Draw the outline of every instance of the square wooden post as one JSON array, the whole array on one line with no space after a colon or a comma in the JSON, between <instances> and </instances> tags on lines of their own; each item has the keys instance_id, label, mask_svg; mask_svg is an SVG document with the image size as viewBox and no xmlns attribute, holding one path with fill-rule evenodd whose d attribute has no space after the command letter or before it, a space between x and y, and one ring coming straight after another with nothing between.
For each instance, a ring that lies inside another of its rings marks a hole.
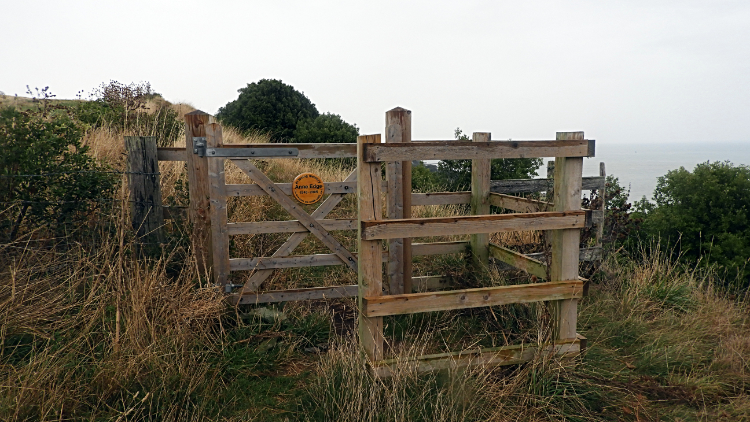
<instances>
[{"instance_id":1,"label":"square wooden post","mask_svg":"<svg viewBox=\"0 0 750 422\"><path fill-rule=\"evenodd\" d=\"M386 207L387 219L399 219L404 218L404 196L403 173L403 162L399 161L391 161L386 163L386 178L387 184ZM404 238L388 239L388 261L387 265L388 287L389 294L403 294L405 290L404 287ZM402 127L398 124L391 124L386 127L386 143L400 143L402 139Z\"/></svg>"},{"instance_id":2,"label":"square wooden post","mask_svg":"<svg viewBox=\"0 0 750 422\"><path fill-rule=\"evenodd\" d=\"M132 225L138 239L138 244L155 245L164 243L163 229L164 223L157 152L156 137L125 136L125 144L128 155L127 165Z\"/></svg>"},{"instance_id":3,"label":"square wooden post","mask_svg":"<svg viewBox=\"0 0 750 422\"><path fill-rule=\"evenodd\" d=\"M582 171L583 158L557 157L555 161L554 176L554 211L573 211L581 209ZM551 254L549 266L551 281L578 280L580 229L575 229L562 229L551 231ZM576 339L577 309L577 299L567 299L552 302L551 308L556 340ZM584 140L584 132L557 132L556 140Z\"/></svg>"},{"instance_id":4,"label":"square wooden post","mask_svg":"<svg viewBox=\"0 0 750 422\"><path fill-rule=\"evenodd\" d=\"M382 214L381 193L381 166L379 162L368 163L363 160L363 144L368 143L381 143L380 135L358 136L358 151L357 184L359 221L358 244L358 297L359 315L358 326L360 346L371 361L378 361L383 359L383 322L382 317L365 317L363 297L382 296L382 249L380 240L363 240L362 227L362 222L381 219Z\"/></svg>"},{"instance_id":5,"label":"square wooden post","mask_svg":"<svg viewBox=\"0 0 750 422\"><path fill-rule=\"evenodd\" d=\"M189 188L189 220L192 226L191 242L197 259L198 271L205 274L209 273L213 264L211 241L211 224L209 212L210 204L209 205L208 161L206 157L201 157L193 153L193 137L206 137L206 127L212 119L210 115L199 110L185 114L186 154Z\"/></svg>"},{"instance_id":6,"label":"square wooden post","mask_svg":"<svg viewBox=\"0 0 750 422\"><path fill-rule=\"evenodd\" d=\"M227 212L227 202L225 188L225 158L207 158L210 206L212 260L214 280L217 285L224 288L227 293L232 292L226 290L228 276L230 271L229 262L229 240L227 228L228 219ZM207 147L216 148L223 146L222 129L218 123L211 123L206 126L206 141Z\"/></svg>"},{"instance_id":7,"label":"square wooden post","mask_svg":"<svg viewBox=\"0 0 750 422\"><path fill-rule=\"evenodd\" d=\"M386 136L389 136L385 142L396 142L397 136L395 133L400 127L400 142L411 142L411 111L400 107L397 107L386 112ZM411 206L412 184L412 161L401 161L401 183L403 218L411 218L412 214ZM412 251L410 238L401 239L403 251L402 256L403 293L412 293ZM394 141L389 138L391 133L394 133ZM390 127L393 127L392 132L388 132Z\"/></svg>"},{"instance_id":8,"label":"square wooden post","mask_svg":"<svg viewBox=\"0 0 750 422\"><path fill-rule=\"evenodd\" d=\"M490 214L490 204L489 199L491 179L491 159L472 159L471 180L471 215L486 215ZM482 233L470 235L470 243L473 263L479 268L488 268L489 262L489 233ZM490 142L491 137L491 133L480 133L474 132L472 139L473 142Z\"/></svg>"}]
</instances>

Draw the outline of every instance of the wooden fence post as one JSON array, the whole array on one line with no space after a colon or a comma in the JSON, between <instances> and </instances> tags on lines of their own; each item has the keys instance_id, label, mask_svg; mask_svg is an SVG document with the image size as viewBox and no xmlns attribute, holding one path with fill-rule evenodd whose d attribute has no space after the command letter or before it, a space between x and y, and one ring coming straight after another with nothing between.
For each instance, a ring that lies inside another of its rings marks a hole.
<instances>
[{"instance_id":1,"label":"wooden fence post","mask_svg":"<svg viewBox=\"0 0 750 422\"><path fill-rule=\"evenodd\" d=\"M575 229L562 229L551 231L551 254L549 266L551 281L578 280L580 229ZM555 161L554 196L554 211L572 211L581 209L582 171L583 158L557 157ZM577 299L567 299L552 302L552 313L555 339L559 340L576 338L577 310ZM584 140L584 132L557 132L556 140Z\"/></svg>"},{"instance_id":2,"label":"wooden fence post","mask_svg":"<svg viewBox=\"0 0 750 422\"><path fill-rule=\"evenodd\" d=\"M226 293L232 293L226 290L228 276L230 272L229 251L229 239L227 225L228 221L227 210L227 201L225 189L225 160L221 158L208 159L209 195L210 201L211 239L214 279L216 284L224 288ZM206 126L206 141L207 147L218 148L223 146L222 129L218 123L211 123Z\"/></svg>"},{"instance_id":3,"label":"wooden fence post","mask_svg":"<svg viewBox=\"0 0 750 422\"><path fill-rule=\"evenodd\" d=\"M599 193L601 200L601 208L602 218L597 228L596 246L602 247L604 234L604 223L606 212L606 171L604 162L600 162L599 176L604 177L601 186L599 189Z\"/></svg>"},{"instance_id":4,"label":"wooden fence post","mask_svg":"<svg viewBox=\"0 0 750 422\"><path fill-rule=\"evenodd\" d=\"M397 107L386 112L386 136L390 137L388 130L389 127L394 126L400 127L400 142L411 142L411 111L400 107ZM412 184L412 161L402 161L401 168L402 173L401 182L403 218L411 218L412 214L411 204ZM402 257L403 293L412 293L412 242L410 238L401 239L403 248ZM386 140L390 143L390 138Z\"/></svg>"},{"instance_id":5,"label":"wooden fence post","mask_svg":"<svg viewBox=\"0 0 750 422\"><path fill-rule=\"evenodd\" d=\"M211 116L203 111L197 110L185 115L186 154L189 188L189 219L192 226L192 243L196 257L199 272L206 274L210 272L213 262L211 240L211 224L209 212L210 207L209 200L210 196L208 178L208 160L193 153L193 137L206 137L206 127L210 122Z\"/></svg>"},{"instance_id":6,"label":"wooden fence post","mask_svg":"<svg viewBox=\"0 0 750 422\"><path fill-rule=\"evenodd\" d=\"M358 294L359 316L358 326L360 345L369 359L373 361L383 360L383 322L382 317L366 317L364 310L364 297L382 296L382 253L380 240L363 240L362 222L381 219L382 212L381 197L381 166L379 162L368 163L363 160L363 144L368 143L380 143L380 135L358 136L358 167L357 184L359 221L358 244Z\"/></svg>"},{"instance_id":7,"label":"wooden fence post","mask_svg":"<svg viewBox=\"0 0 750 422\"><path fill-rule=\"evenodd\" d=\"M156 137L126 136L124 140L128 156L127 164L128 180L130 191L130 204L132 225L140 244L160 244L164 242L164 238L162 230L164 223L157 152Z\"/></svg>"},{"instance_id":8,"label":"wooden fence post","mask_svg":"<svg viewBox=\"0 0 750 422\"><path fill-rule=\"evenodd\" d=\"M486 215L490 214L490 205L489 198L491 178L491 159L472 159L471 180L471 215ZM470 242L473 264L480 268L488 268L489 262L489 233L471 235ZM474 132L472 139L473 142L490 142L491 137L491 133L482 133Z\"/></svg>"},{"instance_id":9,"label":"wooden fence post","mask_svg":"<svg viewBox=\"0 0 750 422\"><path fill-rule=\"evenodd\" d=\"M387 194L386 199L386 213L388 219L399 219L404 218L404 207L403 162L399 161L388 161L386 165ZM389 294L404 294L404 239L388 239L388 264L387 269ZM386 143L400 143L402 139L402 127L398 124L391 124L386 127Z\"/></svg>"}]
</instances>

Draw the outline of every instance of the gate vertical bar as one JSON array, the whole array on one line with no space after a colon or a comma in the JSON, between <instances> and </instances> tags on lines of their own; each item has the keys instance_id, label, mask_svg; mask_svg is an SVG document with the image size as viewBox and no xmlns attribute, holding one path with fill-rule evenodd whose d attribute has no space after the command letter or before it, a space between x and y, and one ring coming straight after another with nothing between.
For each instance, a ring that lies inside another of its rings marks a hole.
<instances>
[{"instance_id":1,"label":"gate vertical bar","mask_svg":"<svg viewBox=\"0 0 750 422\"><path fill-rule=\"evenodd\" d=\"M381 193L381 166L380 162L368 163L363 160L363 145L367 143L380 143L380 135L358 136L358 165L357 186L359 221L358 244L358 293L359 321L358 325L360 346L371 361L378 361L383 359L383 317L365 317L363 297L382 296L382 249L380 240L362 240L362 222L381 219L382 214Z\"/></svg>"},{"instance_id":2,"label":"gate vertical bar","mask_svg":"<svg viewBox=\"0 0 750 422\"><path fill-rule=\"evenodd\" d=\"M554 177L554 211L572 211L581 209L582 171L583 158L557 157L555 161ZM573 280L578 280L580 229L561 229L552 231L551 238L550 276L552 281ZM555 339L559 340L576 338L577 310L577 299L567 299L552 302L552 313ZM584 140L584 132L559 132L555 135L557 140Z\"/></svg>"},{"instance_id":3,"label":"gate vertical bar","mask_svg":"<svg viewBox=\"0 0 750 422\"><path fill-rule=\"evenodd\" d=\"M211 237L214 282L226 291L228 276L230 272L229 261L229 240L227 228L228 219L227 212L227 201L225 189L225 158L209 158L207 171L208 172L210 205ZM216 123L206 125L206 141L207 147L216 148L223 146L222 129L220 125Z\"/></svg>"},{"instance_id":4,"label":"gate vertical bar","mask_svg":"<svg viewBox=\"0 0 750 422\"><path fill-rule=\"evenodd\" d=\"M404 218L404 207L403 162L397 161L386 163L386 171L387 191L386 202L387 218L392 219L399 219ZM388 260L387 267L389 294L404 294L404 239L399 238L397 239L389 239L388 244ZM402 139L402 130L400 124L391 124L386 127L386 143L400 143Z\"/></svg>"},{"instance_id":5,"label":"gate vertical bar","mask_svg":"<svg viewBox=\"0 0 750 422\"><path fill-rule=\"evenodd\" d=\"M490 215L490 210L489 195L490 191L491 175L491 159L472 159L471 180L471 215ZM489 233L482 233L469 236L473 263L479 268L488 268L489 262ZM472 142L490 142L491 137L491 133L482 133L474 132L472 138Z\"/></svg>"},{"instance_id":6,"label":"gate vertical bar","mask_svg":"<svg viewBox=\"0 0 750 422\"><path fill-rule=\"evenodd\" d=\"M206 125L210 123L211 116L203 111L197 110L185 115L186 156L189 186L189 219L192 226L192 233L191 240L195 253L199 272L207 274L211 271L212 263L211 225L209 213L209 198L208 165L206 158L193 154L193 137L206 137Z\"/></svg>"},{"instance_id":7,"label":"gate vertical bar","mask_svg":"<svg viewBox=\"0 0 750 422\"><path fill-rule=\"evenodd\" d=\"M401 129L401 142L411 142L411 117L411 111L400 107L397 107L386 112L386 128L392 125L398 125ZM402 161L401 166L402 170L403 212L403 218L411 218L412 214L411 206L412 180L412 165L411 161ZM411 245L412 241L410 238L403 238L403 277L404 293L412 293L412 249Z\"/></svg>"}]
</instances>

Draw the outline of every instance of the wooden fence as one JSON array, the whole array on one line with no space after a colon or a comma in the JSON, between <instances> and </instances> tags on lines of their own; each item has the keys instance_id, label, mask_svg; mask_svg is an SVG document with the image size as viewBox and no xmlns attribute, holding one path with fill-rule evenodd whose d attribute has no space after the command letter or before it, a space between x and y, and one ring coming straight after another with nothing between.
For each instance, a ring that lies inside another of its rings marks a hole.
<instances>
[{"instance_id":1,"label":"wooden fence","mask_svg":"<svg viewBox=\"0 0 750 422\"><path fill-rule=\"evenodd\" d=\"M358 187L356 171L340 182L325 182L325 191L329 196L314 212L307 214L290 200L291 183L273 183L246 158L356 158L357 144L223 144L221 128L210 115L197 111L186 115L186 143L190 148L156 148L154 138L132 137L126 139L129 168L150 172L152 176L130 181L132 202L151 205L133 210L133 224L139 234L153 241L162 241L161 227L165 219L188 218L192 228L192 241L201 271L210 272L217 283L230 294L236 286L228 283L231 271L255 271L242 288L228 297L234 303L246 304L357 296L357 285L259 292L263 282L277 269L312 266L346 265L357 271L357 252L347 250L328 233L333 230L358 230L357 219L325 219L345 195L356 193ZM517 142L491 142L487 151L478 149L479 144L451 141L422 141L411 143L411 112L400 107L386 113L386 144L399 144L396 150L409 160L387 162L386 178L380 189L389 191L386 213L390 219L410 218L412 206L433 205L470 204L475 215L489 213L489 205L524 213L544 212L552 209L553 204L510 195L514 193L552 192L554 166L548 166L548 179L489 180L487 158L473 158L472 192L411 193L411 159L426 153L428 158L434 158L439 150L434 147L450 142L451 147L469 151L470 156L506 155L512 157L527 156L530 147L538 154L555 153L555 147L535 141ZM411 238L389 238L387 251L382 253L382 261L388 263L387 293L397 294L444 289L451 281L443 275L412 277L411 260L417 256L466 253L488 243L488 234L479 233L471 236L471 240L412 245ZM231 196L270 196L294 216L297 220L228 223L226 212L226 199ZM190 206L186 208L161 206L157 161L186 161L188 171ZM292 233L287 241L270 257L229 258L229 236L261 233ZM499 245L491 244L473 259L486 265L488 257L547 279L546 253L524 255ZM309 233L316 236L331 249L331 254L293 255L294 250ZM598 226L597 247L582 249L579 254L581 261L600 260L603 209L592 211L592 221ZM224 160L230 160L256 183L227 185L224 179ZM603 162L600 177L583 177L581 189L604 191L604 178ZM392 151L371 149L371 159L387 160ZM476 142L489 142L489 135L478 133L474 135ZM535 220L529 219L525 229L532 229Z\"/></svg>"}]
</instances>

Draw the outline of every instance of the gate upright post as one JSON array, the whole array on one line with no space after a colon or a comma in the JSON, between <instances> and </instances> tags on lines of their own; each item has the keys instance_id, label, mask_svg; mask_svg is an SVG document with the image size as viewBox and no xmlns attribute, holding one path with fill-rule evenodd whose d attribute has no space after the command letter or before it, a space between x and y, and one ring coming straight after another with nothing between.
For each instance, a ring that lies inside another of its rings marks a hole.
<instances>
[{"instance_id":1,"label":"gate upright post","mask_svg":"<svg viewBox=\"0 0 750 422\"><path fill-rule=\"evenodd\" d=\"M583 157L557 157L555 161L554 178L554 211L572 211L581 209L582 171ZM551 281L578 280L580 229L560 229L551 231L551 255L549 264ZM560 340L576 338L577 310L577 299L566 299L552 302L552 315L554 327L554 340ZM555 140L584 140L584 132L558 132Z\"/></svg>"},{"instance_id":2,"label":"gate upright post","mask_svg":"<svg viewBox=\"0 0 750 422\"><path fill-rule=\"evenodd\" d=\"M362 222L381 219L382 214L381 193L381 162L368 163L363 160L364 143L380 143L380 135L371 135L357 137L357 190L359 222L358 241L358 298L359 316L358 326L360 346L371 361L378 361L383 359L383 317L366 317L364 310L364 297L382 296L382 255L381 240L362 240Z\"/></svg>"},{"instance_id":3,"label":"gate upright post","mask_svg":"<svg viewBox=\"0 0 750 422\"><path fill-rule=\"evenodd\" d=\"M397 107L386 112L386 135L388 136L388 127L398 125L400 128L400 142L406 143L411 141L411 134L412 118L411 111L400 107ZM411 204L412 186L412 161L401 161L401 167L402 175L401 179L402 187L402 196L403 218L411 218L412 214ZM403 284L403 293L412 293L412 238L404 238L402 240L403 246L402 258Z\"/></svg>"},{"instance_id":4,"label":"gate upright post","mask_svg":"<svg viewBox=\"0 0 750 422\"><path fill-rule=\"evenodd\" d=\"M228 220L227 211L227 200L225 188L225 160L221 158L208 159L208 172L210 207L211 233L211 241L212 269L215 283L224 289L227 294L232 292L226 288L230 270L229 261L229 239L227 227ZM223 146L222 129L218 123L211 123L206 126L206 146L212 148L218 148Z\"/></svg>"},{"instance_id":5,"label":"gate upright post","mask_svg":"<svg viewBox=\"0 0 750 422\"><path fill-rule=\"evenodd\" d=\"M486 215L490 214L490 207L489 198L491 179L491 159L472 159L471 178L471 215ZM479 268L488 268L489 264L489 233L471 234L470 243L473 263ZM482 133L474 132L472 139L473 142L490 142L491 137L491 133Z\"/></svg>"},{"instance_id":6,"label":"gate upright post","mask_svg":"<svg viewBox=\"0 0 750 422\"><path fill-rule=\"evenodd\" d=\"M189 220L192 225L191 242L195 252L199 273L207 274L211 271L213 262L211 236L211 225L209 213L209 198L208 167L207 159L193 153L193 137L206 137L206 127L211 119L211 115L199 110L185 114L186 156L189 187Z\"/></svg>"}]
</instances>

